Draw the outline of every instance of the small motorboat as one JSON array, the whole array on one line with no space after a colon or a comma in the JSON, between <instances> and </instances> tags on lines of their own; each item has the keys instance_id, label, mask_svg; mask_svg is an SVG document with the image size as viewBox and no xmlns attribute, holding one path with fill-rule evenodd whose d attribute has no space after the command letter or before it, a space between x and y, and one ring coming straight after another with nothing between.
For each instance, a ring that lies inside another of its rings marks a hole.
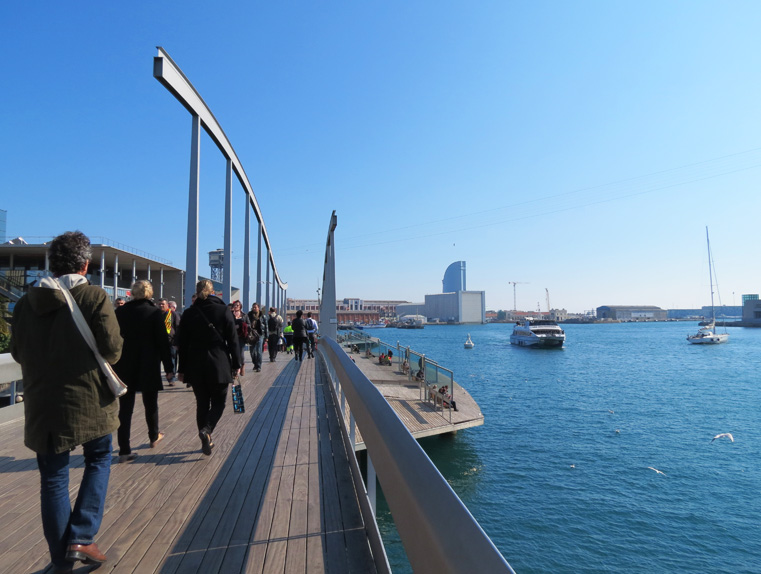
<instances>
[{"instance_id":1,"label":"small motorboat","mask_svg":"<svg viewBox=\"0 0 761 574\"><path fill-rule=\"evenodd\" d=\"M467 349L471 349L475 346L471 339L470 334L468 334L466 342L464 344L464 348Z\"/></svg>"}]
</instances>

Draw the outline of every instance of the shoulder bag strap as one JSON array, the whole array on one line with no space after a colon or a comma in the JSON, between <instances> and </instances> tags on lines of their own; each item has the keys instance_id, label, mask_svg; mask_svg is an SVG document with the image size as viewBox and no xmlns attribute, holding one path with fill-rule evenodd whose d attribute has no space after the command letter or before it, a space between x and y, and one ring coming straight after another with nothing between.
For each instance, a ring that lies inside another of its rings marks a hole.
<instances>
[{"instance_id":1,"label":"shoulder bag strap","mask_svg":"<svg viewBox=\"0 0 761 574\"><path fill-rule=\"evenodd\" d=\"M62 292L70 310L75 323L82 336L94 355L100 367L107 379L111 390L117 398L127 392L127 387L118 377L110 364L102 357L97 348L95 338L80 309L70 292L57 278L52 278Z\"/></svg>"},{"instance_id":2,"label":"shoulder bag strap","mask_svg":"<svg viewBox=\"0 0 761 574\"><path fill-rule=\"evenodd\" d=\"M225 339L214 324L210 321L204 313L199 305L197 309L202 319L206 322L208 327L213 330L220 339L222 343L226 346L226 342Z\"/></svg>"}]
</instances>

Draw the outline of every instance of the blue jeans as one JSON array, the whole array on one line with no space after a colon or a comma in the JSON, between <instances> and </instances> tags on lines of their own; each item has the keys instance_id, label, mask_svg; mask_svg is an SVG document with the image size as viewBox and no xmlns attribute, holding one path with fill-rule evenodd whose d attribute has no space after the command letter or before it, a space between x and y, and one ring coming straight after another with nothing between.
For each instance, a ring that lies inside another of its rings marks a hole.
<instances>
[{"instance_id":1,"label":"blue jeans","mask_svg":"<svg viewBox=\"0 0 761 574\"><path fill-rule=\"evenodd\" d=\"M41 482L41 510L44 534L48 544L52 562L57 567L63 567L71 564L65 560L66 548L72 544L91 545L101 525L111 465L112 436L109 434L83 444L85 463L85 468L73 512L71 507L69 495L69 451L58 454L37 454L37 458Z\"/></svg>"},{"instance_id":2,"label":"blue jeans","mask_svg":"<svg viewBox=\"0 0 761 574\"><path fill-rule=\"evenodd\" d=\"M262 363L262 355L263 337L260 337L258 341L253 345L249 347L251 357L254 369L261 369Z\"/></svg>"}]
</instances>

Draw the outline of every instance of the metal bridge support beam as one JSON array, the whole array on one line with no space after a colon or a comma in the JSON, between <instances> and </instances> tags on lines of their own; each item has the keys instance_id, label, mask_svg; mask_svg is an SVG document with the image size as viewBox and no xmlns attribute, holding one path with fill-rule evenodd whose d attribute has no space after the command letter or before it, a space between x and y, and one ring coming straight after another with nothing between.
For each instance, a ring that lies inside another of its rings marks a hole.
<instances>
[{"instance_id":1,"label":"metal bridge support beam","mask_svg":"<svg viewBox=\"0 0 761 574\"><path fill-rule=\"evenodd\" d=\"M117 297L118 281L119 273L118 252L115 256L114 273L114 281L113 302Z\"/></svg>"},{"instance_id":2,"label":"metal bridge support beam","mask_svg":"<svg viewBox=\"0 0 761 574\"><path fill-rule=\"evenodd\" d=\"M185 308L190 307L192 300L192 296L195 292L198 278L198 232L199 220L200 166L201 121L197 114L192 114L192 121L189 194L186 263L185 292Z\"/></svg>"},{"instance_id":3,"label":"metal bridge support beam","mask_svg":"<svg viewBox=\"0 0 761 574\"><path fill-rule=\"evenodd\" d=\"M100 275L100 287L103 289L105 286L105 274L106 270L105 263L105 249L101 252ZM46 255L46 266L48 262L47 255Z\"/></svg>"},{"instance_id":4,"label":"metal bridge support beam","mask_svg":"<svg viewBox=\"0 0 761 574\"><path fill-rule=\"evenodd\" d=\"M264 310L264 303L262 300L262 225L261 221L258 221L257 246L257 269L256 292L256 302L258 302L261 310Z\"/></svg>"},{"instance_id":5,"label":"metal bridge support beam","mask_svg":"<svg viewBox=\"0 0 761 574\"><path fill-rule=\"evenodd\" d=\"M224 227L224 238L223 287L223 300L228 304L232 302L231 297L231 280L232 258L231 252L232 248L232 161L228 158L226 164L225 210Z\"/></svg>"},{"instance_id":6,"label":"metal bridge support beam","mask_svg":"<svg viewBox=\"0 0 761 574\"><path fill-rule=\"evenodd\" d=\"M250 296L250 216L251 210L248 202L248 198L246 195L245 202L244 257L243 284L243 312L246 313L251 309Z\"/></svg>"}]
</instances>

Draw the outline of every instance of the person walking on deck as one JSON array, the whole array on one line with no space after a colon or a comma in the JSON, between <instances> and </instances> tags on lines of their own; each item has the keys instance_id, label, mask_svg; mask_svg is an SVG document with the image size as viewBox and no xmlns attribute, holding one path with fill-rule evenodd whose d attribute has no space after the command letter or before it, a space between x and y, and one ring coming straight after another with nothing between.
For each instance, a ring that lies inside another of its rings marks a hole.
<instances>
[{"instance_id":1,"label":"person walking on deck","mask_svg":"<svg viewBox=\"0 0 761 574\"><path fill-rule=\"evenodd\" d=\"M235 322L241 359L241 375L245 374L245 360L244 349L251 325L247 314L242 311L242 305L240 301L236 299L230 306Z\"/></svg>"},{"instance_id":2,"label":"person walking on deck","mask_svg":"<svg viewBox=\"0 0 761 574\"><path fill-rule=\"evenodd\" d=\"M137 392L141 392L150 447L154 449L164 436L159 427L158 393L163 389L161 373L162 362L167 380L171 385L174 378L172 359L164 321L164 314L151 300L154 291L151 282L141 279L133 284L131 290L132 300L116 310L116 314L124 344L121 358L114 367L120 378L128 387L127 392L119 398L119 418L120 424L117 434L119 449L119 462L133 460L138 455L131 451L130 441L132 417Z\"/></svg>"},{"instance_id":3,"label":"person walking on deck","mask_svg":"<svg viewBox=\"0 0 761 574\"><path fill-rule=\"evenodd\" d=\"M285 340L285 350L287 354L292 354L294 349L293 348L293 330L292 325L290 321L288 321L286 326L283 330L283 336Z\"/></svg>"},{"instance_id":4,"label":"person walking on deck","mask_svg":"<svg viewBox=\"0 0 761 574\"><path fill-rule=\"evenodd\" d=\"M228 389L234 374L240 372L242 363L235 322L232 312L221 299L213 295L214 289L211 280L200 280L196 287L196 300L182 315L179 331L179 357L178 378L192 387L196 398L196 420L203 453L209 457L213 447L212 434L224 411Z\"/></svg>"},{"instance_id":5,"label":"person walking on deck","mask_svg":"<svg viewBox=\"0 0 761 574\"><path fill-rule=\"evenodd\" d=\"M304 345L308 344L307 329L306 322L302 319L303 311L299 309L296 313L296 317L292 322L295 353L295 360L299 361L303 361L303 353Z\"/></svg>"},{"instance_id":6,"label":"person walking on deck","mask_svg":"<svg viewBox=\"0 0 761 574\"><path fill-rule=\"evenodd\" d=\"M278 351L279 343L282 334L283 324L282 318L278 315L276 310L274 307L270 307L269 316L267 320L268 343L268 347L270 362L275 362Z\"/></svg>"},{"instance_id":7,"label":"person walking on deck","mask_svg":"<svg viewBox=\"0 0 761 574\"><path fill-rule=\"evenodd\" d=\"M177 347L176 338L180 320L180 315L170 307L169 302L164 298L159 299L159 308L162 312L166 333L170 346L171 357L173 366L172 372L173 380L177 372ZM174 386L173 381L168 381L169 386Z\"/></svg>"},{"instance_id":8,"label":"person walking on deck","mask_svg":"<svg viewBox=\"0 0 761 574\"><path fill-rule=\"evenodd\" d=\"M267 336L266 323L266 319L261 311L258 303L254 303L251 310L248 315L251 328L259 334L259 340L250 346L250 354L255 372L260 372L262 363L262 353L263 343Z\"/></svg>"},{"instance_id":9,"label":"person walking on deck","mask_svg":"<svg viewBox=\"0 0 761 574\"><path fill-rule=\"evenodd\" d=\"M318 330L318 326L316 321L312 317L312 313L308 311L306 322L308 341L308 358L314 358L314 352L316 344L316 338Z\"/></svg>"},{"instance_id":10,"label":"person walking on deck","mask_svg":"<svg viewBox=\"0 0 761 574\"><path fill-rule=\"evenodd\" d=\"M89 284L86 276L92 253L89 238L76 230L56 237L48 246L49 269L56 279L46 276L37 287L33 287L15 304L10 352L21 365L24 384L24 444L36 453L40 477L40 493L43 530L56 574L72 572L72 563L80 560L90 564L100 564L107 559L94 542L102 521L112 459L112 434L118 427L118 404L103 375L96 359L75 323L61 287L69 289L93 335L100 353L109 364L117 363L122 351L122 340L112 304L105 290ZM69 479L69 452L81 444L84 452L84 470L73 510L70 502Z\"/></svg>"}]
</instances>

